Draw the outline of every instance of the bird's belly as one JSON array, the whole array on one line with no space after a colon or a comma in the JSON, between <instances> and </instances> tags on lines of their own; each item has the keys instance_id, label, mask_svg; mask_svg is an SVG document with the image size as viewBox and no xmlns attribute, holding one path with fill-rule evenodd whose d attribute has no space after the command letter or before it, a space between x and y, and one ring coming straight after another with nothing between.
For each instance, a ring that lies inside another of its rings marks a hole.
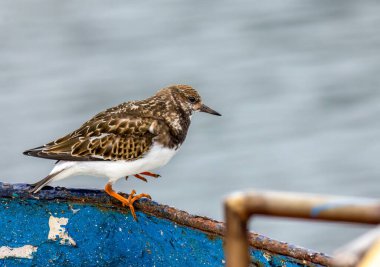
<instances>
[{"instance_id":1,"label":"bird's belly","mask_svg":"<svg viewBox=\"0 0 380 267\"><path fill-rule=\"evenodd\" d=\"M166 148L160 145L156 144L152 148L144 157L136 160L130 161L118 160L120 161L88 161L66 162L62 162L62 164L68 164L72 166L66 171L71 172L70 176L73 175L89 175L94 176L107 177L111 181L115 181L123 177L130 175L137 174L143 172L152 170L163 166L169 162L172 157L176 154L177 150L173 149Z\"/></svg>"}]
</instances>

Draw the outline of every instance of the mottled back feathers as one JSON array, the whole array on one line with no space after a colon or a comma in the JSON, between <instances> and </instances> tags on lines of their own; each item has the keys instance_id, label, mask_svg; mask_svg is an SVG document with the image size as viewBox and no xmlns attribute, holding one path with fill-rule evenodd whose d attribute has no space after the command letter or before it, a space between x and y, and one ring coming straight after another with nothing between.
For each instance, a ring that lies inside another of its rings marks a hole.
<instances>
[{"instance_id":1,"label":"mottled back feathers","mask_svg":"<svg viewBox=\"0 0 380 267\"><path fill-rule=\"evenodd\" d=\"M24 154L39 157L58 160L78 161L111 160L135 160L144 156L155 142L166 147L177 149L184 142L190 123L190 117L192 113L191 106L183 101L189 95L193 95L200 98L194 89L188 86L183 85L179 85L162 89L154 96L145 100L127 102L108 109L96 115L76 130L69 134L45 145L25 151Z\"/></svg>"}]
</instances>

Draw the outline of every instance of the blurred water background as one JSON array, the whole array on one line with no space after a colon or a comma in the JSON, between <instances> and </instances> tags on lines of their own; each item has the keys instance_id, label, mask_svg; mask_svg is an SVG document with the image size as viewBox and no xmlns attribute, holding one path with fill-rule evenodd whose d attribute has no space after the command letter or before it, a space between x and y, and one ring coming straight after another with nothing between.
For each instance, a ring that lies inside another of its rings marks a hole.
<instances>
[{"instance_id":1,"label":"blurred water background","mask_svg":"<svg viewBox=\"0 0 380 267\"><path fill-rule=\"evenodd\" d=\"M196 113L186 142L180 152L167 166L158 171L163 176L146 184L139 180L119 181L116 188L127 193L133 188L140 192L150 193L155 200L193 213L222 219L222 198L232 191L249 188L297 191L371 197L379 197L380 155L380 77L380 3L376 1L194 1L60 1L0 1L0 147L1 151L0 180L6 182L34 182L45 176L53 166L52 161L23 156L21 151L46 143L76 128L99 111L128 100L144 99L160 88L173 83L190 84L200 91L206 104L222 113L223 118ZM251 229L275 238L329 253L335 248L367 230L364 226L306 223L290 220L256 219L251 222ZM64 186L102 189L107 179L73 177L58 184Z\"/></svg>"}]
</instances>

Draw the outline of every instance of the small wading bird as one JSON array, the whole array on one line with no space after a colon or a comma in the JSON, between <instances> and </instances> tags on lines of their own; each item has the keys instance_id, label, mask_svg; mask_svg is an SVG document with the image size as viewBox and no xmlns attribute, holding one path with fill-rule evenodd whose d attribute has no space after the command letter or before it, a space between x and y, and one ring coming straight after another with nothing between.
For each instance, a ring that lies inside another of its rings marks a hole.
<instances>
[{"instance_id":1,"label":"small wading bird","mask_svg":"<svg viewBox=\"0 0 380 267\"><path fill-rule=\"evenodd\" d=\"M130 101L108 109L98 114L83 124L80 128L65 136L42 146L25 151L25 155L57 160L56 164L48 176L33 185L31 192L35 193L52 181L57 181L75 175L87 175L101 177L107 177L109 180L105 187L105 191L111 196L122 202L123 206L128 206L135 220L136 216L133 205L135 201L143 197L152 198L147 194L136 194L134 189L126 199L112 189L113 183L119 179L133 175L137 178L147 181L144 176L160 177L149 171L165 165L176 153L185 140L193 112L199 111L221 116L219 113L203 104L200 96L195 89L187 85L174 85L158 91L153 97L140 101Z\"/></svg>"}]
</instances>

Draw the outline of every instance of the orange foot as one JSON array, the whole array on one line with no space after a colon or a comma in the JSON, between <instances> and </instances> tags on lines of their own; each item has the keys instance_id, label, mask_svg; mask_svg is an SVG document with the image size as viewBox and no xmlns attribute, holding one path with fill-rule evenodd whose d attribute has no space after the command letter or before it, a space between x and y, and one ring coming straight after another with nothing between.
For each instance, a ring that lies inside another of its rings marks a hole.
<instances>
[{"instance_id":1,"label":"orange foot","mask_svg":"<svg viewBox=\"0 0 380 267\"><path fill-rule=\"evenodd\" d=\"M149 172L143 172L139 174L135 174L134 176L139 179L145 182L147 182L147 179L141 175L148 176L152 177L157 178L161 176L158 174L153 173ZM127 181L128 177L128 175L126 178Z\"/></svg>"},{"instance_id":2,"label":"orange foot","mask_svg":"<svg viewBox=\"0 0 380 267\"><path fill-rule=\"evenodd\" d=\"M128 206L130 209L134 219L137 221L137 216L136 218L135 210L133 204L136 200L138 200L143 197L151 199L151 196L147 194L144 193L137 195L135 190L132 190L127 199L122 196L114 191L112 188L112 184L111 183L107 183L105 187L105 192L111 196L122 202L123 206Z\"/></svg>"}]
</instances>

